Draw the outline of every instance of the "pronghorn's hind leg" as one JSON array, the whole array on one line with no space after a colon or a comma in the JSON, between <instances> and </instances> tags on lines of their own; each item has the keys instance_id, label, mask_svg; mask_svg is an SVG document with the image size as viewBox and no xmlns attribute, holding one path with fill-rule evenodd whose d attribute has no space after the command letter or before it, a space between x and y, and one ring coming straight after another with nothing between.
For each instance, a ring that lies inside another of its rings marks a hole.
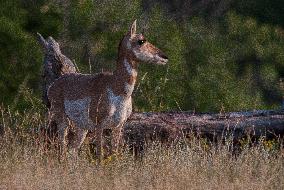
<instances>
[{"instance_id":1,"label":"pronghorn's hind leg","mask_svg":"<svg viewBox=\"0 0 284 190\"><path fill-rule=\"evenodd\" d=\"M50 128L53 126L51 125L56 125L57 129L59 144L59 153L60 159L65 159L66 155L67 148L68 142L68 138L67 138L69 127L69 122L63 110L57 109L58 107L58 105L54 103L51 107L49 111L49 124L48 128Z\"/></svg>"},{"instance_id":2,"label":"pronghorn's hind leg","mask_svg":"<svg viewBox=\"0 0 284 190\"><path fill-rule=\"evenodd\" d=\"M66 114L67 117L72 121L73 125L74 134L72 139L70 139L70 147L73 155L76 157L78 156L78 150L84 141L89 129L93 128L93 123L90 119L90 112L89 114L90 109L91 97L85 97L81 99L71 100L64 100L64 110Z\"/></svg>"},{"instance_id":3,"label":"pronghorn's hind leg","mask_svg":"<svg viewBox=\"0 0 284 190\"><path fill-rule=\"evenodd\" d=\"M75 127L74 135L72 139L72 142L71 140L69 144L70 146L71 152L74 157L77 157L78 155L78 151L85 139L88 132L88 130L83 128L77 127Z\"/></svg>"},{"instance_id":4,"label":"pronghorn's hind leg","mask_svg":"<svg viewBox=\"0 0 284 190\"><path fill-rule=\"evenodd\" d=\"M69 128L68 123L66 118L64 118L58 122L58 134L60 147L59 149L60 159L63 159L63 161L66 157L68 143L68 139L67 137Z\"/></svg>"},{"instance_id":5,"label":"pronghorn's hind leg","mask_svg":"<svg viewBox=\"0 0 284 190\"><path fill-rule=\"evenodd\" d=\"M120 145L122 144L122 137L123 123L120 123L119 125L113 128L112 129L111 147L111 154L118 154L119 152Z\"/></svg>"}]
</instances>

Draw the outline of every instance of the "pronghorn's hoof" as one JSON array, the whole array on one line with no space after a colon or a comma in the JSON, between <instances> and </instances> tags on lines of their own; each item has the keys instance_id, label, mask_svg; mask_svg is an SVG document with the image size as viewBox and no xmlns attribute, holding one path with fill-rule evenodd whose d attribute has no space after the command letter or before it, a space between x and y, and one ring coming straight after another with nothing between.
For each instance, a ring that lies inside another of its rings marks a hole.
<instances>
[{"instance_id":1,"label":"pronghorn's hoof","mask_svg":"<svg viewBox=\"0 0 284 190\"><path fill-rule=\"evenodd\" d=\"M95 159L91 159L90 162L91 163L96 165L98 162L99 161Z\"/></svg>"},{"instance_id":2,"label":"pronghorn's hoof","mask_svg":"<svg viewBox=\"0 0 284 190\"><path fill-rule=\"evenodd\" d=\"M117 160L118 156L117 154L113 154L107 157L108 158L103 159L102 164L103 165L107 165L116 160Z\"/></svg>"}]
</instances>

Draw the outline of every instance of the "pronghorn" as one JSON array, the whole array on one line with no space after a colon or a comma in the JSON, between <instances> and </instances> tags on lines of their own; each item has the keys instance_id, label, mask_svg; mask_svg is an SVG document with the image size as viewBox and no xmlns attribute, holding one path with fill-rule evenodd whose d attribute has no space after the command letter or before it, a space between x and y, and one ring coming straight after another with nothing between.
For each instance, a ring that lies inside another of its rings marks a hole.
<instances>
[{"instance_id":1,"label":"pronghorn","mask_svg":"<svg viewBox=\"0 0 284 190\"><path fill-rule=\"evenodd\" d=\"M54 82L49 89L48 93L48 97L51 104L49 122L55 121L58 126L59 139L61 143L61 150L64 156L69 144L73 152L77 152L84 140L89 130L94 130L95 134L95 142L97 146L97 155L100 161L102 154L101 150L102 142L102 135L103 129L110 128L112 132L111 145L112 152L116 153L121 136L123 125L132 112L132 100L131 96L133 91L137 76L137 72L138 62L148 62L163 65L167 63L168 59L166 55L160 50L147 41L142 34L136 34L136 19L127 33L120 42L118 50L118 56L116 69L113 73L85 74L66 74ZM68 122L71 121L74 127L74 137L71 142L67 142L67 136L69 128Z\"/></svg>"}]
</instances>

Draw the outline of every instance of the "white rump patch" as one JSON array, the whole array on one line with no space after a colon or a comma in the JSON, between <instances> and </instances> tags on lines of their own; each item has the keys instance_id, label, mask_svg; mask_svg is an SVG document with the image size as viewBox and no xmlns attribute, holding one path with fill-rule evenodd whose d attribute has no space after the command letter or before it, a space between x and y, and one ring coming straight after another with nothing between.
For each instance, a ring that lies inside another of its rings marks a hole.
<instances>
[{"instance_id":1,"label":"white rump patch","mask_svg":"<svg viewBox=\"0 0 284 190\"><path fill-rule=\"evenodd\" d=\"M90 123L89 112L91 99L90 97L86 97L86 98L75 100L65 100L64 103L65 112L69 119L73 121L78 127L87 128L88 128Z\"/></svg>"},{"instance_id":2,"label":"white rump patch","mask_svg":"<svg viewBox=\"0 0 284 190\"><path fill-rule=\"evenodd\" d=\"M124 59L124 65L129 75L136 77L137 76L137 72L135 68L134 70L131 65L130 65L126 59Z\"/></svg>"}]
</instances>

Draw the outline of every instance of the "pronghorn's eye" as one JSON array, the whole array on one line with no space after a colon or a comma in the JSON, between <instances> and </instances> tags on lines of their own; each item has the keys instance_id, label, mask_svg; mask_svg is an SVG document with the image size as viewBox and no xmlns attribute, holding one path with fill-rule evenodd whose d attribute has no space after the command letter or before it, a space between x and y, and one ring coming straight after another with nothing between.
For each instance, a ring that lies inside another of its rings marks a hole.
<instances>
[{"instance_id":1,"label":"pronghorn's eye","mask_svg":"<svg viewBox=\"0 0 284 190\"><path fill-rule=\"evenodd\" d=\"M141 45L145 43L147 41L145 40L138 40L138 44Z\"/></svg>"}]
</instances>

